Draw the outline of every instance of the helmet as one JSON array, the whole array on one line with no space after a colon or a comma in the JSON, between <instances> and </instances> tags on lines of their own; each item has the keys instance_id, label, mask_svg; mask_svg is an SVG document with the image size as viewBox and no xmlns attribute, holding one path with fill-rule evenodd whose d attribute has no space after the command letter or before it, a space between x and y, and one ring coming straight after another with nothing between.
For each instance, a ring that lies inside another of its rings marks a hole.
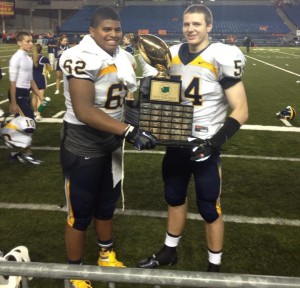
<instances>
[{"instance_id":1,"label":"helmet","mask_svg":"<svg viewBox=\"0 0 300 288\"><path fill-rule=\"evenodd\" d=\"M13 249L8 253L5 255L0 256L0 261L7 261L26 262L30 262L29 251L28 253L28 248L24 246L18 246ZM4 276L0 275L0 287L8 287L6 288L20 287L22 281L22 277L20 276ZM27 279L32 280L32 276Z\"/></svg>"},{"instance_id":2,"label":"helmet","mask_svg":"<svg viewBox=\"0 0 300 288\"><path fill-rule=\"evenodd\" d=\"M293 107L289 106L286 107L286 108L281 111L280 111L277 113L276 114L277 118L282 119L290 120L294 119L294 118L296 115L296 111Z\"/></svg>"},{"instance_id":3,"label":"helmet","mask_svg":"<svg viewBox=\"0 0 300 288\"><path fill-rule=\"evenodd\" d=\"M21 116L17 116L19 117L14 118L10 121L6 123L5 122L3 126L0 130L0 134L3 138L7 147L10 148L20 147L21 148L26 148L30 146L32 141L32 135L35 130L36 126L35 122L32 118Z\"/></svg>"}]
</instances>

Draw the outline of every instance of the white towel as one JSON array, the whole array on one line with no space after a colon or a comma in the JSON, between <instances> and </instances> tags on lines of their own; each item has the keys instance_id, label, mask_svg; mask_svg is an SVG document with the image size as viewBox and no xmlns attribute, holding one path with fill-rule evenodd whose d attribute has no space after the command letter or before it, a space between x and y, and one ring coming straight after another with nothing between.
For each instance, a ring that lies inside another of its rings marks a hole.
<instances>
[{"instance_id":1,"label":"white towel","mask_svg":"<svg viewBox=\"0 0 300 288\"><path fill-rule=\"evenodd\" d=\"M113 183L113 187L114 187L121 181L122 177L122 148L120 147L119 149L115 150L112 154L112 165Z\"/></svg>"},{"instance_id":2,"label":"white towel","mask_svg":"<svg viewBox=\"0 0 300 288\"><path fill-rule=\"evenodd\" d=\"M134 71L131 63L126 55L124 50L119 47L118 51L117 51L114 63L116 65L117 69L117 74L120 81L127 87L130 92L133 92L137 90L136 77L136 75Z\"/></svg>"}]
</instances>

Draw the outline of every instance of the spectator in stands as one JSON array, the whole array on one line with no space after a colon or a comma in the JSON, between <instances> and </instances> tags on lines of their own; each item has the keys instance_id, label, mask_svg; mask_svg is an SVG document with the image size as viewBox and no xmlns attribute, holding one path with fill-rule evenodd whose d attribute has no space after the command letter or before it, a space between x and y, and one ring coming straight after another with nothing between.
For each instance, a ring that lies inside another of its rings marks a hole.
<instances>
[{"instance_id":1,"label":"spectator in stands","mask_svg":"<svg viewBox=\"0 0 300 288\"><path fill-rule=\"evenodd\" d=\"M28 54L32 49L33 46L32 37L28 32L19 32L16 36L17 43L19 48L11 58L9 62L9 80L10 78L9 98L10 102L9 109L11 113L17 116L19 115L28 117L34 120L34 114L31 106L30 95L30 88L35 93L41 102L45 99L41 94L33 78L33 63L32 59ZM28 163L37 165L41 163L41 161L35 158L32 154L30 147L29 147L18 152L11 152L12 158L24 163Z\"/></svg>"},{"instance_id":2,"label":"spectator in stands","mask_svg":"<svg viewBox=\"0 0 300 288\"><path fill-rule=\"evenodd\" d=\"M59 43L56 49L56 63L57 61L56 70L56 89L55 93L56 95L59 94L60 90L60 83L62 79L62 71L60 66L59 63L60 58L64 51L65 51L69 48L68 43L68 37L64 35L59 38Z\"/></svg>"},{"instance_id":3,"label":"spectator in stands","mask_svg":"<svg viewBox=\"0 0 300 288\"><path fill-rule=\"evenodd\" d=\"M123 116L123 103L128 89L132 92L136 90L136 78L131 64L126 55L124 50L120 48L119 43L122 38L120 18L116 10L111 7L101 6L93 12L89 30L90 34L83 37L80 43L64 52L60 59L60 66L64 74L64 81L67 111L64 117L64 123L62 131L61 156L61 163L65 180L65 190L67 198L68 215L65 230L65 240L68 262L72 264L82 264L86 231L92 220L93 220L99 248L98 261L98 266L124 267L123 263L117 260L113 245L112 230L113 216L117 201L121 192L122 166L122 143L124 138L138 150L155 148L156 141L150 133L122 122ZM70 280L73 288L92 288L89 280Z\"/></svg>"},{"instance_id":4,"label":"spectator in stands","mask_svg":"<svg viewBox=\"0 0 300 288\"><path fill-rule=\"evenodd\" d=\"M164 185L164 194L168 207L167 231L164 244L158 252L138 263L138 267L145 268L154 268L164 265L171 265L177 262L177 247L185 226L187 209L187 193L190 177L194 175L197 208L204 221L208 252L208 272L219 272L221 263L223 245L224 231L220 202L221 184L221 168L220 149L223 144L238 131L240 127L248 119L248 108L246 94L241 78L245 61L244 55L237 47L220 43L210 43L209 34L213 26L213 17L208 7L198 4L190 6L184 11L182 30L187 42L170 47L172 62L169 72L171 79L181 79L182 83L181 94L182 104L194 105L193 129L192 133L197 143L194 148L187 148L167 147L162 166ZM196 251L189 251L186 260L196 255ZM150 239L157 238L157 235L149 235ZM231 110L227 117L228 103Z\"/></svg>"},{"instance_id":5,"label":"spectator in stands","mask_svg":"<svg viewBox=\"0 0 300 288\"><path fill-rule=\"evenodd\" d=\"M127 33L129 34L125 34L123 38L123 43L125 46L125 48L124 49L131 54L134 55L134 48L132 42L134 38L134 34L132 33Z\"/></svg>"},{"instance_id":6,"label":"spectator in stands","mask_svg":"<svg viewBox=\"0 0 300 288\"><path fill-rule=\"evenodd\" d=\"M37 44L33 46L32 56L33 58L33 78L39 90L40 95L44 96L44 94L47 84L47 77L50 77L51 68L49 59L46 57L42 55L42 52L43 48L41 44ZM31 100L35 118L37 121L41 120L41 116L39 111L38 110L39 105L40 107L41 102L39 98L34 91L32 94L32 100Z\"/></svg>"}]
</instances>

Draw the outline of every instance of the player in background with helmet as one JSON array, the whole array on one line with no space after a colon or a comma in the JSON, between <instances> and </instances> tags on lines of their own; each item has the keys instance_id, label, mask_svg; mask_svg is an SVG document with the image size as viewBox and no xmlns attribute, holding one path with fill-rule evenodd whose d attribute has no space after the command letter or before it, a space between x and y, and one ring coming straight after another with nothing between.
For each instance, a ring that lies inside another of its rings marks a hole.
<instances>
[{"instance_id":1,"label":"player in background with helmet","mask_svg":"<svg viewBox=\"0 0 300 288\"><path fill-rule=\"evenodd\" d=\"M65 188L68 211L67 222L65 228L65 241L67 253L68 263L73 264L81 264L83 260L85 235L89 224L93 221L99 247L98 266L124 267L123 263L117 260L113 245L112 228L113 216L117 201L121 192L122 168L122 147L123 139L132 144L138 150L155 148L156 142L154 138L149 132L142 131L135 127L122 122L124 99L129 89L132 93L136 88L136 78L132 66L123 49L119 46L122 36L120 18L117 12L111 7L102 6L95 10L92 16L89 30L90 34L85 36L79 44L69 49L62 54L60 61L60 65L64 75L64 92L67 111L64 117L64 123L61 135L61 163L65 180ZM73 288L92 288L90 281L80 280L70 280Z\"/></svg>"},{"instance_id":2,"label":"player in background with helmet","mask_svg":"<svg viewBox=\"0 0 300 288\"><path fill-rule=\"evenodd\" d=\"M168 147L163 160L164 195L168 206L168 214L167 231L163 247L156 253L138 263L138 267L145 268L155 268L162 265L171 265L176 263L178 259L176 250L185 226L187 209L187 191L190 178L193 174L195 182L196 202L200 214L205 222L205 229L208 254L208 264L207 271L212 272L220 271L224 234L224 228L220 203L221 187L221 165L220 152L221 146L235 134L248 118L248 108L245 90L241 78L245 61L244 56L236 46L231 46L220 43L210 44L209 39L209 34L213 26L213 18L211 12L206 6L195 4L185 10L183 16L183 33L187 42L170 48L172 59L169 75L174 79L182 80L182 91L181 96L182 104L194 105L193 130L193 135L200 144L194 148L180 148ZM227 107L230 106L231 110L227 118ZM195 255L195 251L190 252Z\"/></svg>"},{"instance_id":3,"label":"player in background with helmet","mask_svg":"<svg viewBox=\"0 0 300 288\"><path fill-rule=\"evenodd\" d=\"M43 53L42 52L43 48L41 44L37 44L33 46L32 54L33 62L33 77L41 95L43 96L46 88L47 86L47 77L50 77L51 68L49 59L41 54ZM35 118L37 121L41 120L41 116L39 110L38 112L38 108L41 104L41 102L35 93L33 91L32 96L32 100L31 100Z\"/></svg>"},{"instance_id":4,"label":"player in background with helmet","mask_svg":"<svg viewBox=\"0 0 300 288\"><path fill-rule=\"evenodd\" d=\"M34 114L31 106L30 95L30 90L35 93L41 102L45 99L44 98L39 91L37 86L33 78L33 60L28 54L32 49L33 46L32 37L28 32L19 32L16 36L17 44L19 48L10 59L9 64L9 80L10 78L9 99L10 103L9 110L13 115L19 116L19 115L28 117L34 120ZM35 158L32 153L30 146L20 151L15 151L11 152L12 158L20 160L21 159L23 163L35 164L36 165L41 163L41 161Z\"/></svg>"}]
</instances>

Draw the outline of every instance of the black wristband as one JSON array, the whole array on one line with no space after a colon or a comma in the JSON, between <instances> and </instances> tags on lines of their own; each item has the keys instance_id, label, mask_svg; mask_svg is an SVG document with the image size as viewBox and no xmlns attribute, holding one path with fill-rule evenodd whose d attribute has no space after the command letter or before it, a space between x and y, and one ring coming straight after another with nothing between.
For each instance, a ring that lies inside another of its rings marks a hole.
<instances>
[{"instance_id":1,"label":"black wristband","mask_svg":"<svg viewBox=\"0 0 300 288\"><path fill-rule=\"evenodd\" d=\"M237 120L231 117L228 117L225 122L223 126L220 129L211 139L212 145L216 147L214 148L219 148L229 139L240 129L241 125Z\"/></svg>"}]
</instances>

